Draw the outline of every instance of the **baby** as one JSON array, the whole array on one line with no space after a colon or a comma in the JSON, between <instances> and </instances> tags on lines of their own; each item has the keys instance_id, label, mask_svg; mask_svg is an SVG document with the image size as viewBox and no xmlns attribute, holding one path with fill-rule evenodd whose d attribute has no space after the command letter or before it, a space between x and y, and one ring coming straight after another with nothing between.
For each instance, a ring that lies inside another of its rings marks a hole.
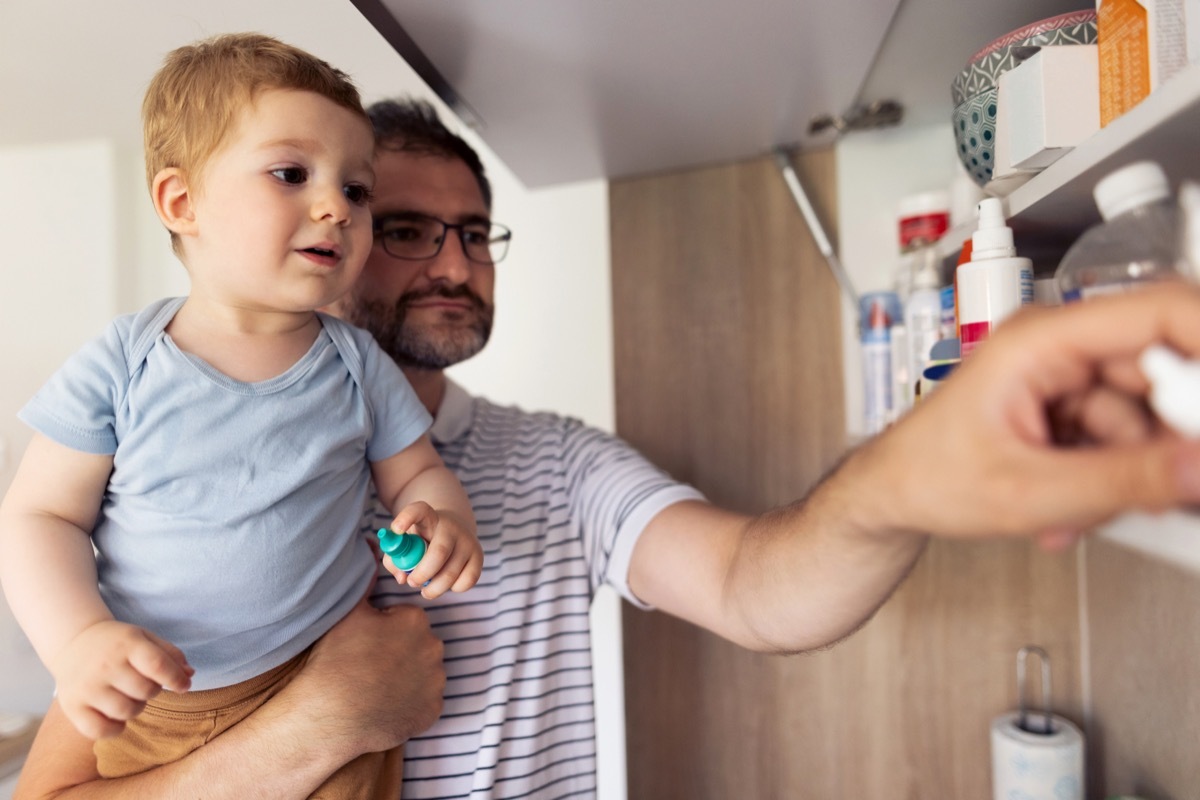
<instances>
[{"instance_id":1,"label":"baby","mask_svg":"<svg viewBox=\"0 0 1200 800\"><path fill-rule=\"evenodd\" d=\"M123 776L178 759L249 714L300 670L311 645L362 599L375 574L376 555L358 529L372 480L398 531L415 530L429 549L407 579L428 597L470 589L481 574L482 555L467 495L436 454L426 432L432 420L401 373L367 333L319 312L351 289L372 246L373 131L355 88L343 73L303 51L258 34L218 36L171 52L147 89L143 109L147 177L154 205L190 278L190 292L116 320L56 373L19 414L36 431L0 509L0 577L13 612L57 683L56 703L82 734L94 739L101 775ZM399 753L366 755L331 777L331 797L399 787Z\"/></svg>"}]
</instances>

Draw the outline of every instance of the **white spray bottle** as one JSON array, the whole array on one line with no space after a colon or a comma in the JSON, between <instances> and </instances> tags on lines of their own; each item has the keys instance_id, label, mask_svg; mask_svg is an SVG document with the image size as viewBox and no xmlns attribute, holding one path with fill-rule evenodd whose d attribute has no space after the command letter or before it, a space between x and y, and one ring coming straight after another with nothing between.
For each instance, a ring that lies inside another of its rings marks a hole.
<instances>
[{"instance_id":1,"label":"white spray bottle","mask_svg":"<svg viewBox=\"0 0 1200 800\"><path fill-rule=\"evenodd\" d=\"M1002 202L999 198L986 198L978 204L978 226L972 237L972 261L959 267L957 275L961 357L965 359L978 344L983 341L1002 320L1023 306L1033 303L1033 277L1032 262L1027 258L1017 257L1011 229L1005 223Z\"/></svg>"}]
</instances>

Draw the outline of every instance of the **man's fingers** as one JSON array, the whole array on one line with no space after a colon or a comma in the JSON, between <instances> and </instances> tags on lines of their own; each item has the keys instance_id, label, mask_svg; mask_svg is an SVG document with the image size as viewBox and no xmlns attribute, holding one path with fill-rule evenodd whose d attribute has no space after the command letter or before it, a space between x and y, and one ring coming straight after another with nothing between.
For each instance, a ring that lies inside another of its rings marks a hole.
<instances>
[{"instance_id":1,"label":"man's fingers","mask_svg":"<svg viewBox=\"0 0 1200 800\"><path fill-rule=\"evenodd\" d=\"M1147 440L1154 430L1153 422L1144 403L1139 399L1108 387L1097 387L1082 398L1078 410L1078 425L1091 440L1108 444L1133 444Z\"/></svg>"},{"instance_id":2,"label":"man's fingers","mask_svg":"<svg viewBox=\"0 0 1200 800\"><path fill-rule=\"evenodd\" d=\"M1137 509L1153 512L1176 506L1200 502L1200 443L1159 439L1143 444L1072 450L1045 461L1045 475L1028 475L1032 489L1028 496L1029 529L1049 529L1054 528L1084 530L1109 519L1124 510Z\"/></svg>"},{"instance_id":3,"label":"man's fingers","mask_svg":"<svg viewBox=\"0 0 1200 800\"><path fill-rule=\"evenodd\" d=\"M1043 532L1035 535L1038 546L1048 552L1055 553L1062 552L1069 549L1084 535L1077 530L1063 529L1056 529Z\"/></svg>"}]
</instances>

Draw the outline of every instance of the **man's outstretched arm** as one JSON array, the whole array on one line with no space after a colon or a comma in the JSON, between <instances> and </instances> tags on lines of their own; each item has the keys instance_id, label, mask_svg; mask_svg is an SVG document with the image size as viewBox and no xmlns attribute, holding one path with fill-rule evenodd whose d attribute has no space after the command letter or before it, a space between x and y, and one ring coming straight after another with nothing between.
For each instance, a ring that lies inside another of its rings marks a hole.
<instances>
[{"instance_id":1,"label":"man's outstretched arm","mask_svg":"<svg viewBox=\"0 0 1200 800\"><path fill-rule=\"evenodd\" d=\"M764 651L797 652L833 643L857 629L895 591L919 556L928 537L1034 536L1046 547L1063 547L1097 525L1126 510L1161 510L1200 502L1200 442L1183 440L1145 412L1147 387L1136 360L1148 344L1165 343L1192 359L1200 358L1200 289L1178 282L1057 309L1028 309L1005 322L944 385L889 429L855 450L803 500L754 518L695 502L668 507L653 519L635 547L629 577L631 590L646 602L746 646Z\"/></svg>"}]
</instances>

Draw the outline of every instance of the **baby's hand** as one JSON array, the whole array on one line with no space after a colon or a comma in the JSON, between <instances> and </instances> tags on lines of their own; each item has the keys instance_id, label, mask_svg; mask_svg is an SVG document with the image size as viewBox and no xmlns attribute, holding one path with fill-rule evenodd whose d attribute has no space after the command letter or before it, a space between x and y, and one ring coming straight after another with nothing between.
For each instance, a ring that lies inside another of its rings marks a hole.
<instances>
[{"instance_id":1,"label":"baby's hand","mask_svg":"<svg viewBox=\"0 0 1200 800\"><path fill-rule=\"evenodd\" d=\"M92 740L119 735L128 721L138 715L149 701L164 688L179 692L188 691L194 672L179 649L142 628L107 619L88 627L61 649L50 669L56 681L56 698L67 717L83 735Z\"/></svg>"},{"instance_id":2,"label":"baby's hand","mask_svg":"<svg viewBox=\"0 0 1200 800\"><path fill-rule=\"evenodd\" d=\"M432 600L448 591L463 592L475 585L481 575L483 560L482 548L470 525L448 511L440 513L424 502L415 502L402 509L391 525L393 531L414 531L428 542L425 555L411 572L406 573L396 567L389 557L384 558L384 565L399 581L415 588L422 587L422 596Z\"/></svg>"}]
</instances>

